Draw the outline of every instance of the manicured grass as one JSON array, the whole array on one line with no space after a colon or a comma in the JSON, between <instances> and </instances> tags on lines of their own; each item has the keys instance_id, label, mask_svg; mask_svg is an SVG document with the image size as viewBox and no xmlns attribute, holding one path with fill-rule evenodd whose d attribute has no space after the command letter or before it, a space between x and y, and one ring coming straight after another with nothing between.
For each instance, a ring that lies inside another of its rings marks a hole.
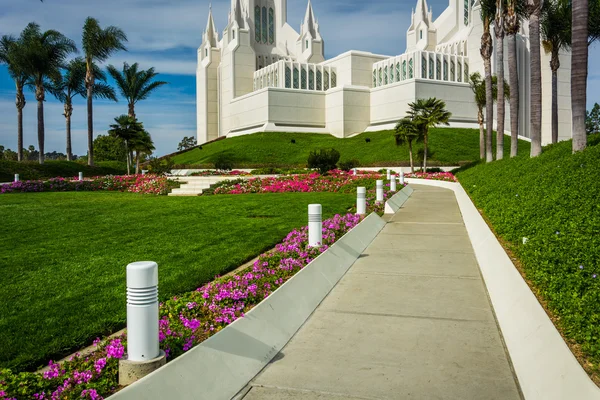
<instances>
[{"instance_id":1,"label":"manicured grass","mask_svg":"<svg viewBox=\"0 0 600 400\"><path fill-rule=\"evenodd\" d=\"M153 196L123 193L79 192L75 193L42 193L0 195L0 288L0 366L19 370L34 369L52 358L56 359L90 343L95 337L124 328L126 315L125 298L125 266L132 261L152 260L159 264L159 291L161 300L182 292L193 290L217 275L231 270L281 241L288 232L307 223L307 204L322 203L324 218L347 210L355 200L355 194L321 193L300 193L182 197Z\"/></svg>"},{"instance_id":2,"label":"manicured grass","mask_svg":"<svg viewBox=\"0 0 600 400\"><path fill-rule=\"evenodd\" d=\"M47 161L42 165L36 162L31 161L25 162L20 162L4 160L0 160L0 182L10 182L14 180L14 174L19 174L21 180L29 180L58 177L72 177L77 176L79 172L83 172L84 176L119 175L126 173L126 167L124 163L116 162L99 162L93 167L75 162L63 161Z\"/></svg>"},{"instance_id":3,"label":"manicured grass","mask_svg":"<svg viewBox=\"0 0 600 400\"><path fill-rule=\"evenodd\" d=\"M361 166L390 166L409 165L409 155L407 146L396 147L392 130L359 134L351 138L339 139L331 135L302 133L258 133L218 141L202 146L202 150L195 148L187 152L176 155L173 159L176 165L197 165L212 168L217 155L223 153L231 157L236 168L268 166L306 166L309 151L332 147L339 151L341 155L340 161L355 159L359 160ZM428 165L458 165L479 159L479 129L437 128L431 130L428 160ZM529 142L519 140L519 151L529 154ZM510 154L510 137L505 139L505 154ZM421 143L414 146L415 157L422 148ZM370 142L365 142L368 137ZM295 144L291 143L294 138Z\"/></svg>"},{"instance_id":4,"label":"manicured grass","mask_svg":"<svg viewBox=\"0 0 600 400\"><path fill-rule=\"evenodd\" d=\"M581 353L585 359L583 365L599 382L600 348L600 202L600 135L588 136L589 146L585 151L572 154L572 141L545 147L541 156L530 159L527 155L486 164L481 164L457 174L458 179L487 218L496 233L517 257L523 270L533 289L554 316L554 321L571 344L576 344L576 354ZM528 238L524 245L523 238Z\"/></svg>"}]
</instances>

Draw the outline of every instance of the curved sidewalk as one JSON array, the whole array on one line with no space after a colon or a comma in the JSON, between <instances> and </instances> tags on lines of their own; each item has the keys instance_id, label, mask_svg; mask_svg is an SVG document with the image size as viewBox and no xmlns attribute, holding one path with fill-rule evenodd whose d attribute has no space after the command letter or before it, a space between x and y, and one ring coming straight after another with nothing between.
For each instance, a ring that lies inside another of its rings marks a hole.
<instances>
[{"instance_id":1,"label":"curved sidewalk","mask_svg":"<svg viewBox=\"0 0 600 400\"><path fill-rule=\"evenodd\" d=\"M468 235L453 190L411 184L415 190L402 209L398 211L295 336L263 371L253 380L241 398L245 400L298 399L305 400L328 399L495 399L509 400L522 398L496 322Z\"/></svg>"}]
</instances>

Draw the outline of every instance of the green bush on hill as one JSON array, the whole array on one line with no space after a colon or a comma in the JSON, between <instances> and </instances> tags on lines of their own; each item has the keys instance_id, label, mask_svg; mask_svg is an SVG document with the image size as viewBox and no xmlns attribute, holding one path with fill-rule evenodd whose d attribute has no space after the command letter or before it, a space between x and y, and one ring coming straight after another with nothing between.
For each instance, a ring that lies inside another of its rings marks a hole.
<instances>
[{"instance_id":1,"label":"green bush on hill","mask_svg":"<svg viewBox=\"0 0 600 400\"><path fill-rule=\"evenodd\" d=\"M309 152L324 148L334 148L341 153L341 162L357 160L361 167L382 166L409 166L408 146L395 146L394 132L390 131L370 132L343 139L324 134L298 133L258 133L230 138L203 145L201 151L198 147L173 156L174 163L180 167L192 166L202 168L213 168L215 158L218 153L225 153L231 156L236 168L285 167L306 167ZM454 166L477 160L479 156L479 131L475 129L449 128L435 128L430 130L428 166ZM519 153L529 154L529 142L519 141ZM505 154L510 154L510 137L505 139ZM422 144L416 144L413 150L416 155L422 149ZM367 137L370 141L366 142ZM290 142L294 139L295 143Z\"/></svg>"},{"instance_id":2,"label":"green bush on hill","mask_svg":"<svg viewBox=\"0 0 600 400\"><path fill-rule=\"evenodd\" d=\"M469 194L478 208L482 210L498 236L503 239L518 258L527 277L540 297L546 301L565 337L579 344L586 357L591 361L592 371L598 372L600 360L600 204L598 200L600 193L600 135L589 136L589 147L583 152L572 154L571 141L545 147L542 155L535 158L523 156L487 164L483 163L457 173L457 177Z\"/></svg>"},{"instance_id":3,"label":"green bush on hill","mask_svg":"<svg viewBox=\"0 0 600 400\"><path fill-rule=\"evenodd\" d=\"M21 180L31 180L58 177L72 177L77 176L79 172L83 172L84 176L115 175L120 175L126 173L126 168L125 163L114 161L109 161L99 162L93 167L73 161L47 161L41 165L36 162L21 162L5 160L0 160L0 182L8 182L14 180L14 174L19 174Z\"/></svg>"}]
</instances>

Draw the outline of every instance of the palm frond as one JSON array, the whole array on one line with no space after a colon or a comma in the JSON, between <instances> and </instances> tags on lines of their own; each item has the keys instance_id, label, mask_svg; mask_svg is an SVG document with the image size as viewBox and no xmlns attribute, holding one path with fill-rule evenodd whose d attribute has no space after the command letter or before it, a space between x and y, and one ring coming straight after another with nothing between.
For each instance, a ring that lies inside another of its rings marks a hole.
<instances>
[{"instance_id":1,"label":"palm frond","mask_svg":"<svg viewBox=\"0 0 600 400\"><path fill-rule=\"evenodd\" d=\"M106 99L111 100L116 102L118 101L116 95L115 91L113 87L105 83L101 82L96 82L93 87L93 98Z\"/></svg>"}]
</instances>

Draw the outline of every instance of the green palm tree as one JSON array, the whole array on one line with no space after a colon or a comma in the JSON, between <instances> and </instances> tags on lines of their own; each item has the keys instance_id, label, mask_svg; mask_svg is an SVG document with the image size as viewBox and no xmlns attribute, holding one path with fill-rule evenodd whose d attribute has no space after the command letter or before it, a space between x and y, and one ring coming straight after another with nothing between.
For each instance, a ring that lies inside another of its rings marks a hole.
<instances>
[{"instance_id":1,"label":"green palm tree","mask_svg":"<svg viewBox=\"0 0 600 400\"><path fill-rule=\"evenodd\" d=\"M498 96L494 99L497 101L497 134L496 159L499 160L503 158L505 123L505 107L504 90L503 86L505 81L504 76L504 47L505 27L506 5L506 0L496 0L496 11L494 25L497 45L496 50L496 71L497 81L500 87L497 91Z\"/></svg>"},{"instance_id":2,"label":"green palm tree","mask_svg":"<svg viewBox=\"0 0 600 400\"><path fill-rule=\"evenodd\" d=\"M419 99L415 102L409 104L408 116L412 119L415 124L420 127L424 145L423 171L426 171L428 146L428 138L429 128L431 128L441 124L445 125L449 125L449 120L452 114L445 109L446 105L445 102L436 98L431 98L427 99Z\"/></svg>"},{"instance_id":3,"label":"green palm tree","mask_svg":"<svg viewBox=\"0 0 600 400\"><path fill-rule=\"evenodd\" d=\"M571 97L572 119L573 152L584 150L587 145L586 128L585 122L586 112L587 88L588 62L588 44L589 38L588 25L589 7L588 0L572 0L572 33L571 40L572 44L571 67Z\"/></svg>"},{"instance_id":4,"label":"green palm tree","mask_svg":"<svg viewBox=\"0 0 600 400\"><path fill-rule=\"evenodd\" d=\"M469 83L471 88L474 93L476 105L478 109L478 121L480 128L480 158L485 159L484 119L484 115L483 111L486 106L486 88L485 81L483 81L480 74L478 72L471 74ZM498 91L499 87L498 83L498 77L494 75L492 78L492 92L493 98L496 102L500 97ZM510 89L505 80L503 87L503 94L502 99L506 98L510 99ZM496 145L500 145L498 140Z\"/></svg>"},{"instance_id":5,"label":"green palm tree","mask_svg":"<svg viewBox=\"0 0 600 400\"><path fill-rule=\"evenodd\" d=\"M542 37L542 44L546 53L551 55L550 66L552 73L552 113L551 117L552 123L552 143L557 143L558 139L558 86L557 73L560 66L559 51L569 49L571 44L571 5L569 0L546 0L542 7L541 31Z\"/></svg>"},{"instance_id":6,"label":"green palm tree","mask_svg":"<svg viewBox=\"0 0 600 400\"><path fill-rule=\"evenodd\" d=\"M120 139L124 142L127 156L127 173L130 174L130 167L131 163L130 152L130 142L140 135L144 130L143 124L139 122L134 118L127 115L122 115L115 118L115 124L110 125L110 129L108 131L109 135Z\"/></svg>"},{"instance_id":7,"label":"green palm tree","mask_svg":"<svg viewBox=\"0 0 600 400\"><path fill-rule=\"evenodd\" d=\"M417 142L422 140L422 129L409 117L405 117L398 122L395 127L395 142L397 146L403 146L404 144L408 144L410 162L411 172L415 173L414 172L413 152L412 145L413 141Z\"/></svg>"},{"instance_id":8,"label":"green palm tree","mask_svg":"<svg viewBox=\"0 0 600 400\"><path fill-rule=\"evenodd\" d=\"M588 6L588 45L590 45L596 41L600 39L600 0L590 0Z\"/></svg>"},{"instance_id":9,"label":"green palm tree","mask_svg":"<svg viewBox=\"0 0 600 400\"><path fill-rule=\"evenodd\" d=\"M128 102L128 115L136 119L135 108L135 104L139 101L147 99L151 93L161 86L166 85L166 81L152 81L159 74L152 68L145 70L139 70L139 64L134 62L131 66L124 62L122 72L118 71L113 65L109 65L107 69L109 73L116 82L118 88L122 96L126 98Z\"/></svg>"},{"instance_id":10,"label":"green palm tree","mask_svg":"<svg viewBox=\"0 0 600 400\"><path fill-rule=\"evenodd\" d=\"M504 18L505 28L505 32L508 44L508 55L509 83L512 90L512 95L509 102L510 108L511 140L511 148L510 157L516 157L518 148L519 122L519 109L520 105L519 92L519 82L517 60L517 45L516 36L520 29L521 21L525 13L525 9L523 0L506 0L506 14Z\"/></svg>"},{"instance_id":11,"label":"green palm tree","mask_svg":"<svg viewBox=\"0 0 600 400\"><path fill-rule=\"evenodd\" d=\"M22 162L23 158L23 110L26 104L24 89L29 82L30 76L25 72L23 62L23 55L24 55L22 38L18 39L4 34L0 39L0 64L6 64L8 69L9 74L15 83L16 89L16 104L18 121L17 160Z\"/></svg>"},{"instance_id":12,"label":"green palm tree","mask_svg":"<svg viewBox=\"0 0 600 400\"><path fill-rule=\"evenodd\" d=\"M77 51L77 49L74 42L57 31L53 30L42 32L39 25L35 23L30 23L23 32L24 58L24 69L27 74L31 76L30 86L35 89L35 96L38 103L37 112L39 163L44 164L44 144L45 140L44 107L46 88L50 81L59 79L60 75L60 69L63 65L68 55Z\"/></svg>"},{"instance_id":13,"label":"green palm tree","mask_svg":"<svg viewBox=\"0 0 600 400\"><path fill-rule=\"evenodd\" d=\"M93 92L95 85L94 62L105 62L113 53L119 50L126 50L124 44L127 40L125 33L119 28L112 26L102 29L98 21L94 18L88 17L85 22L83 29L83 49L85 54L86 70L85 82L87 94L88 150L88 165L93 165Z\"/></svg>"},{"instance_id":14,"label":"green palm tree","mask_svg":"<svg viewBox=\"0 0 600 400\"><path fill-rule=\"evenodd\" d=\"M483 34L482 34L480 51L484 64L485 79L486 87L486 162L493 161L492 145L493 123L493 103L492 86L491 59L493 48L491 33L491 26L496 14L496 0L481 0L481 17L483 24Z\"/></svg>"},{"instance_id":15,"label":"green palm tree","mask_svg":"<svg viewBox=\"0 0 600 400\"><path fill-rule=\"evenodd\" d=\"M540 38L541 0L527 0L527 10L529 21L530 59L530 97L531 149L530 153L531 157L538 156L542 152L541 143L542 100L541 60Z\"/></svg>"},{"instance_id":16,"label":"green palm tree","mask_svg":"<svg viewBox=\"0 0 600 400\"><path fill-rule=\"evenodd\" d=\"M151 155L155 148L154 144L150 135L146 130L142 130L137 136L132 139L130 143L131 147L136 153L135 157L136 167L136 174L139 174L140 164L140 155Z\"/></svg>"},{"instance_id":17,"label":"green palm tree","mask_svg":"<svg viewBox=\"0 0 600 400\"><path fill-rule=\"evenodd\" d=\"M48 91L63 103L64 109L63 115L66 119L66 144L67 160L72 161L71 128L71 119L73 111L73 101L74 97L79 96L86 98L87 92L85 85L86 65L85 61L81 58L77 58L70 61L65 67L62 75L49 86ZM118 101L113 88L105 83L106 77L100 68L94 65L94 74L97 80L92 92L95 98L103 98Z\"/></svg>"}]
</instances>

